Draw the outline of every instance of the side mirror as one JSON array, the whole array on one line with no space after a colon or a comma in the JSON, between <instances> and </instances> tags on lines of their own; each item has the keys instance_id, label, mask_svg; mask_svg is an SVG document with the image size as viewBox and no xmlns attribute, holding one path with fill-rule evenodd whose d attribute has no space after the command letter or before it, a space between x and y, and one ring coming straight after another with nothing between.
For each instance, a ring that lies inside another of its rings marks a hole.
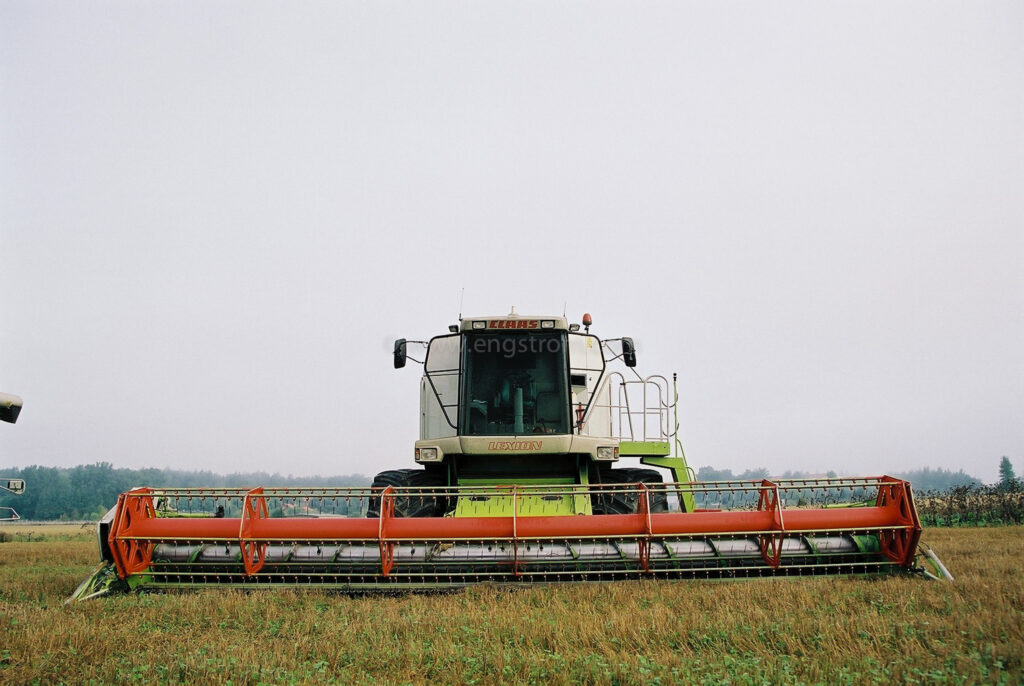
<instances>
[{"instance_id":1,"label":"side mirror","mask_svg":"<svg viewBox=\"0 0 1024 686\"><path fill-rule=\"evenodd\" d=\"M22 399L15 395L4 393L0 393L0 420L10 423L15 423L19 415L22 408Z\"/></svg>"},{"instance_id":2,"label":"side mirror","mask_svg":"<svg viewBox=\"0 0 1024 686\"><path fill-rule=\"evenodd\" d=\"M9 479L5 480L0 480L0 488L7 490L16 495L20 495L24 493L25 489L25 482L21 479Z\"/></svg>"},{"instance_id":3,"label":"side mirror","mask_svg":"<svg viewBox=\"0 0 1024 686\"><path fill-rule=\"evenodd\" d=\"M396 340L394 344L393 359L394 357L394 368L397 369L403 368L406 364L406 353L407 343L406 339L402 338Z\"/></svg>"},{"instance_id":4,"label":"side mirror","mask_svg":"<svg viewBox=\"0 0 1024 686\"><path fill-rule=\"evenodd\" d=\"M621 338L622 350L622 354L623 360L626 366L632 368L636 366L636 359L635 346L632 338L626 337Z\"/></svg>"}]
</instances>

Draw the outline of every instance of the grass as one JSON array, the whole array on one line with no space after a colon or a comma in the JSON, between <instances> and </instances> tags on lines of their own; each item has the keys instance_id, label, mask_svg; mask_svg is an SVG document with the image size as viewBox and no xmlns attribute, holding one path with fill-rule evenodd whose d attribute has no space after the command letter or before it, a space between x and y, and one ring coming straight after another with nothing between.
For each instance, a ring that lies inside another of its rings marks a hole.
<instances>
[{"instance_id":1,"label":"grass","mask_svg":"<svg viewBox=\"0 0 1024 686\"><path fill-rule=\"evenodd\" d=\"M1021 683L1024 679L1024 583L1020 572L1024 551L1024 527L926 530L924 539L936 549L957 579L954 583L928 582L917 578L756 580L741 582L639 582L515 589L480 587L453 594L351 597L320 592L207 592L123 596L65 606L61 603L93 567L97 553L90 532L37 529L32 539L0 543L0 683L200 682L246 684L328 682L362 684L448 683L749 684L800 683L852 684L894 680L907 683Z\"/></svg>"}]
</instances>

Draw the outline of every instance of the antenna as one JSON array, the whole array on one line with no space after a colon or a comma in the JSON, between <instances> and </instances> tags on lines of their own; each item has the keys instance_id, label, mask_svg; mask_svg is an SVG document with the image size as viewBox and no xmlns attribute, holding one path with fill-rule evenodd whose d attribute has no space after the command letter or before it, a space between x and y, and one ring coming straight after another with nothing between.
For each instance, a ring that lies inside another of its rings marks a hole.
<instances>
[{"instance_id":1,"label":"antenna","mask_svg":"<svg viewBox=\"0 0 1024 686\"><path fill-rule=\"evenodd\" d=\"M462 317L463 304L464 294L465 289L463 286L460 290L460 294L459 311L458 320L461 321Z\"/></svg>"},{"instance_id":2,"label":"antenna","mask_svg":"<svg viewBox=\"0 0 1024 686\"><path fill-rule=\"evenodd\" d=\"M566 316L567 308L567 301L564 301L563 304L563 318L567 317Z\"/></svg>"}]
</instances>

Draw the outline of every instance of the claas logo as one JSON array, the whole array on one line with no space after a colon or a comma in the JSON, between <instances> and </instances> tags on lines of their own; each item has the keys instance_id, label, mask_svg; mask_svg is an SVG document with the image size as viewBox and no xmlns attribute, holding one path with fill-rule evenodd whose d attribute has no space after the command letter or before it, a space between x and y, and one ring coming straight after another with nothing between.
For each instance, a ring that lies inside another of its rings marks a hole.
<instances>
[{"instance_id":1,"label":"claas logo","mask_svg":"<svg viewBox=\"0 0 1024 686\"><path fill-rule=\"evenodd\" d=\"M540 320L490 320L488 324L489 328L496 329L538 329L540 325Z\"/></svg>"}]
</instances>

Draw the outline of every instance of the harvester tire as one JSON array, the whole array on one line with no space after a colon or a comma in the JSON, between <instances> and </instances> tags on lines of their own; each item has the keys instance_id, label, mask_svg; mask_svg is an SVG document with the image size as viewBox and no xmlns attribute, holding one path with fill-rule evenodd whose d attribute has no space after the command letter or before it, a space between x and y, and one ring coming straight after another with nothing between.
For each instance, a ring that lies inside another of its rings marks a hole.
<instances>
[{"instance_id":1,"label":"harvester tire","mask_svg":"<svg viewBox=\"0 0 1024 686\"><path fill-rule=\"evenodd\" d=\"M639 511L639 495L634 492L601 492L601 486L606 486L610 490L626 484L642 483L647 484L663 484L662 475L657 470L638 468L603 469L599 474L601 483L590 485L597 491L592 496L592 511L596 514L631 514ZM668 512L667 492L659 490L650 493L650 512Z\"/></svg>"},{"instance_id":2,"label":"harvester tire","mask_svg":"<svg viewBox=\"0 0 1024 686\"><path fill-rule=\"evenodd\" d=\"M376 494L390 486L401 488L426 488L446 486L443 473L418 469L387 470L376 475L371 487ZM447 498L440 495L403 495L394 499L395 508L393 513L397 517L436 517L443 516L447 509ZM370 498L367 517L379 517L381 500L378 495Z\"/></svg>"}]
</instances>

